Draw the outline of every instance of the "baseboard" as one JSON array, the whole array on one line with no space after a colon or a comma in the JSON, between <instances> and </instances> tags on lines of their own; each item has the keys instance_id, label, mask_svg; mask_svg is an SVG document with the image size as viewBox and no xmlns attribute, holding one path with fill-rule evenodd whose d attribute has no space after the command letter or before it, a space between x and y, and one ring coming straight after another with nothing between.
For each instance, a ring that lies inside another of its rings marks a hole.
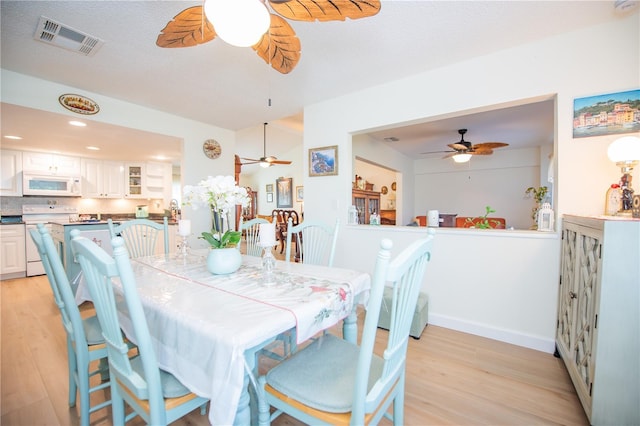
<instances>
[{"instance_id":1,"label":"baseboard","mask_svg":"<svg viewBox=\"0 0 640 426\"><path fill-rule=\"evenodd\" d=\"M460 320L452 317L429 313L429 324L496 340L552 354L555 350L555 343L554 339L549 339L517 332L513 330L500 329L483 324Z\"/></svg>"}]
</instances>

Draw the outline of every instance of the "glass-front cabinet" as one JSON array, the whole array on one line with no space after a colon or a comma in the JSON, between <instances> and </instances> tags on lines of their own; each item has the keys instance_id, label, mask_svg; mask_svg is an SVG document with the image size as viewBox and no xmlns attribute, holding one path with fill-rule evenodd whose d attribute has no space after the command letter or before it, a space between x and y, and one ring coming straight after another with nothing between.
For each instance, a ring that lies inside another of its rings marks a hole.
<instances>
[{"instance_id":1,"label":"glass-front cabinet","mask_svg":"<svg viewBox=\"0 0 640 426\"><path fill-rule=\"evenodd\" d=\"M144 181L143 183L145 169L144 164L131 163L125 165L125 176L126 182L125 193L125 197L130 198L140 198L144 196L143 193Z\"/></svg>"},{"instance_id":2,"label":"glass-front cabinet","mask_svg":"<svg viewBox=\"0 0 640 426\"><path fill-rule=\"evenodd\" d=\"M380 192L352 189L352 204L356 207L358 214L358 224L369 224L369 220L372 213L380 213Z\"/></svg>"}]
</instances>

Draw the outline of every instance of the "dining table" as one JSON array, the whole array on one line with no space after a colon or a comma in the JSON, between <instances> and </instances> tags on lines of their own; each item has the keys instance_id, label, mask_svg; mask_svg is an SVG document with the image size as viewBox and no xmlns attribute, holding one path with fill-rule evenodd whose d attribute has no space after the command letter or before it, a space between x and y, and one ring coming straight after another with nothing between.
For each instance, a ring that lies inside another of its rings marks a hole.
<instances>
[{"instance_id":1,"label":"dining table","mask_svg":"<svg viewBox=\"0 0 640 426\"><path fill-rule=\"evenodd\" d=\"M234 273L216 276L206 269L207 248L177 255L157 255L131 259L136 284L160 367L176 376L185 386L198 395L210 399L209 422L214 425L252 424L252 409L258 394L249 390L256 382L258 354L282 333L289 332L301 344L343 320L343 338L355 342L357 338L356 306L367 304L371 281L368 273L355 270L282 261L276 261L275 282L264 283L261 257L243 255L241 267ZM125 335L135 343L136 339L124 304L118 303L119 319ZM78 303L92 299L82 279L75 297ZM121 283L114 279L114 292L121 298Z\"/></svg>"}]
</instances>

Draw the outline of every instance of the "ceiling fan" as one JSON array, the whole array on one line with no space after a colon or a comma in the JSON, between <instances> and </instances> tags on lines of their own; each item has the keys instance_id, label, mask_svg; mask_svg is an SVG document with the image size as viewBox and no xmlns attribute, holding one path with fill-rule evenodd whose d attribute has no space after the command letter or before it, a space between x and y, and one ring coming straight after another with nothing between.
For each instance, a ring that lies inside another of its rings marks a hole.
<instances>
[{"instance_id":1,"label":"ceiling fan","mask_svg":"<svg viewBox=\"0 0 640 426\"><path fill-rule=\"evenodd\" d=\"M273 165L282 164L286 165L292 163L291 161L283 160L279 160L273 156L266 156L266 127L268 123L264 123L263 130L263 157L257 160L255 159L243 158L241 159L247 161L240 164L244 165L260 163L261 167L267 168Z\"/></svg>"},{"instance_id":2,"label":"ceiling fan","mask_svg":"<svg viewBox=\"0 0 640 426\"><path fill-rule=\"evenodd\" d=\"M461 140L455 143L446 145L452 150L442 151L423 152L422 154L441 153L449 153L442 158L448 158L453 157L455 162L466 162L474 155L491 155L494 149L508 146L510 144L499 142L487 142L476 144L464 140L464 136L468 129L459 129L458 132L461 136Z\"/></svg>"},{"instance_id":3,"label":"ceiling fan","mask_svg":"<svg viewBox=\"0 0 640 426\"><path fill-rule=\"evenodd\" d=\"M270 22L266 22L265 32L259 32L260 39L250 46L271 67L283 74L291 72L298 63L301 53L300 41L292 27L284 18L299 21L343 21L347 18L354 19L369 17L377 14L381 6L380 0L245 0L245 2L257 2L257 7L266 7ZM185 9L169 21L158 36L156 43L159 47L170 48L189 47L208 42L219 36L224 39L215 29L211 22L215 17L207 16L207 2L235 2L239 0L205 0L202 6L195 6Z\"/></svg>"}]
</instances>

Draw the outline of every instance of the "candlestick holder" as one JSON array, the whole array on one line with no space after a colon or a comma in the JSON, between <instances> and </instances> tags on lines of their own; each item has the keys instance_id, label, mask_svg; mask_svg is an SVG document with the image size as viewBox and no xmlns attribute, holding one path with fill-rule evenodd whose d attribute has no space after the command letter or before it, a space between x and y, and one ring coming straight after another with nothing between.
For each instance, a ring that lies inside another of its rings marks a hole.
<instances>
[{"instance_id":1,"label":"candlestick holder","mask_svg":"<svg viewBox=\"0 0 640 426\"><path fill-rule=\"evenodd\" d=\"M182 240L178 245L178 249L175 258L178 259L185 260L185 262L189 255L190 249L188 242L188 235L179 235L179 236Z\"/></svg>"},{"instance_id":2,"label":"candlestick holder","mask_svg":"<svg viewBox=\"0 0 640 426\"><path fill-rule=\"evenodd\" d=\"M276 284L275 268L276 264L276 260L272 253L272 245L262 245L263 249L264 249L262 259L262 285L267 286L272 286Z\"/></svg>"}]
</instances>

